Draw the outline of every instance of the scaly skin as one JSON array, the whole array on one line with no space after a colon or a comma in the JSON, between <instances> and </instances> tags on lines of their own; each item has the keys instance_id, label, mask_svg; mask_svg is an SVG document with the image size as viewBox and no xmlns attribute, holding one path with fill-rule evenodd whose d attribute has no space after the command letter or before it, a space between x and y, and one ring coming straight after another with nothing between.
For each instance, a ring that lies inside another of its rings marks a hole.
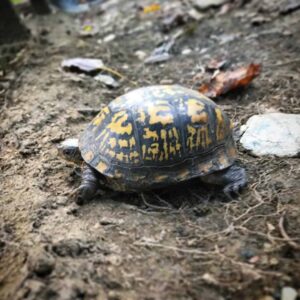
<instances>
[{"instance_id":1,"label":"scaly skin","mask_svg":"<svg viewBox=\"0 0 300 300\"><path fill-rule=\"evenodd\" d=\"M99 173L94 169L85 163L82 172L82 179L81 184L78 189L78 193L76 199L76 203L80 205L92 199L96 194L100 186L99 185Z\"/></svg>"},{"instance_id":2,"label":"scaly skin","mask_svg":"<svg viewBox=\"0 0 300 300\"><path fill-rule=\"evenodd\" d=\"M247 185L247 178L246 174L245 169L236 165L233 165L221 171L215 172L211 174L201 177L202 182L224 186L223 191L226 196L230 198L235 195L238 195L241 190Z\"/></svg>"}]
</instances>

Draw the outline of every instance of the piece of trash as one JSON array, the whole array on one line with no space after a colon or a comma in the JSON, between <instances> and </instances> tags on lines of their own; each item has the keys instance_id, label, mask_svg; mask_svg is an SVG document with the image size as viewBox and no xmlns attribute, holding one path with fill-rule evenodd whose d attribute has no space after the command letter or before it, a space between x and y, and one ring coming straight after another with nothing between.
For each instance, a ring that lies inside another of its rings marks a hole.
<instances>
[{"instance_id":1,"label":"piece of trash","mask_svg":"<svg viewBox=\"0 0 300 300\"><path fill-rule=\"evenodd\" d=\"M199 91L209 97L213 98L217 97L237 88L247 86L253 79L259 75L260 71L260 64L250 64L249 66L243 67L238 68L232 71L220 72L216 75L212 77L211 81L200 86Z\"/></svg>"},{"instance_id":2,"label":"piece of trash","mask_svg":"<svg viewBox=\"0 0 300 300\"><path fill-rule=\"evenodd\" d=\"M242 146L256 156L269 155L273 155L281 157L298 157L300 153L300 114L270 113L266 114L252 116L241 129L244 132L240 140Z\"/></svg>"},{"instance_id":3,"label":"piece of trash","mask_svg":"<svg viewBox=\"0 0 300 300\"><path fill-rule=\"evenodd\" d=\"M83 37L87 37L96 36L94 35L98 34L99 30L98 26L91 21L84 21L84 22L80 27L79 32L79 36Z\"/></svg>"},{"instance_id":4,"label":"piece of trash","mask_svg":"<svg viewBox=\"0 0 300 300\"><path fill-rule=\"evenodd\" d=\"M151 64L163 62L168 60L172 57L171 56L169 52L173 46L174 45L174 41L172 39L171 41L165 42L160 46L155 49L151 54L144 62L146 63L144 64Z\"/></svg>"},{"instance_id":5,"label":"piece of trash","mask_svg":"<svg viewBox=\"0 0 300 300\"><path fill-rule=\"evenodd\" d=\"M102 60L100 59L80 58L71 58L73 59L69 59L63 60L61 65L64 70L74 72L81 73L85 73L91 75L93 74L91 73L97 73L101 70L104 65Z\"/></svg>"},{"instance_id":6,"label":"piece of trash","mask_svg":"<svg viewBox=\"0 0 300 300\"><path fill-rule=\"evenodd\" d=\"M300 9L300 2L297 0L290 0L286 5L282 6L280 10L280 14L284 15L289 14L295 11Z\"/></svg>"},{"instance_id":7,"label":"piece of trash","mask_svg":"<svg viewBox=\"0 0 300 300\"><path fill-rule=\"evenodd\" d=\"M99 81L107 86L107 87L112 88L116 88L120 86L120 84L112 77L108 75L98 74L100 75L95 76L94 79L98 81Z\"/></svg>"},{"instance_id":8,"label":"piece of trash","mask_svg":"<svg viewBox=\"0 0 300 300\"><path fill-rule=\"evenodd\" d=\"M193 0L193 2L194 6L198 9L203 10L213 7L217 7L220 6L225 3L229 1L227 0Z\"/></svg>"},{"instance_id":9,"label":"piece of trash","mask_svg":"<svg viewBox=\"0 0 300 300\"><path fill-rule=\"evenodd\" d=\"M290 287L283 287L281 291L281 300L294 300L296 299L298 294L296 290L294 288Z\"/></svg>"},{"instance_id":10,"label":"piece of trash","mask_svg":"<svg viewBox=\"0 0 300 300\"><path fill-rule=\"evenodd\" d=\"M161 8L160 4L155 3L144 7L143 9L143 13L147 14L150 13L155 12L160 10Z\"/></svg>"}]
</instances>

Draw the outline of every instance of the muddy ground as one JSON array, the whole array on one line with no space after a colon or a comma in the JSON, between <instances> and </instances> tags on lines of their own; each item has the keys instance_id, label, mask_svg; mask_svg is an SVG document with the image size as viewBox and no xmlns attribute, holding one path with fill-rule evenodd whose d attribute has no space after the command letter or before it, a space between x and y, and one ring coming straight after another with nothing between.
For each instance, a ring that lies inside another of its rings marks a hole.
<instances>
[{"instance_id":1,"label":"muddy ground","mask_svg":"<svg viewBox=\"0 0 300 300\"><path fill-rule=\"evenodd\" d=\"M222 15L219 7L204 12L204 19L176 41L171 60L155 65L146 65L135 53L139 50L149 55L163 38L176 33L179 27L166 34L161 33L160 12L141 15L136 7L147 3L128 1L111 1L103 13L93 16L100 28L98 35L88 38L79 38L77 32L78 17L58 13L45 17L26 15L25 24L31 28L33 37L26 49L19 54L1 79L0 96L1 104L0 201L0 299L54 300L97 299L280 299L282 287L290 286L300 293L300 225L299 158L252 157L238 145L240 163L245 166L249 175L249 186L238 199L228 201L216 187L201 184L198 180L166 189L145 194L145 201L138 195L104 193L104 195L83 206L76 206L70 194L79 184L80 169L57 156L56 146L63 138L77 136L91 119L86 108L97 110L117 96L133 88L151 84L174 83L197 89L198 83L194 77L212 59L226 59L233 67L253 62L262 63L262 73L248 88L215 99L237 124L243 124L252 115L269 111L299 113L300 85L300 11L280 15L280 10L288 2L261 0L235 4ZM63 72L60 67L61 60L77 56L101 58L107 66L124 75L119 88L109 89L91 77ZM116 35L112 41L102 41L110 34ZM192 50L187 54L181 53L186 49Z\"/></svg>"}]
</instances>

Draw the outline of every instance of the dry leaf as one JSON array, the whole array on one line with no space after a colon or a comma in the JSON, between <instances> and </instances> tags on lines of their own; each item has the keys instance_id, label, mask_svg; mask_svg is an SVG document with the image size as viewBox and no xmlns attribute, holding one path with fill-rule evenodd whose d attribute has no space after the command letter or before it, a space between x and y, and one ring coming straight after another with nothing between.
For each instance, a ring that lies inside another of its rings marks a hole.
<instances>
[{"instance_id":1,"label":"dry leaf","mask_svg":"<svg viewBox=\"0 0 300 300\"><path fill-rule=\"evenodd\" d=\"M259 75L261 67L259 64L251 64L246 67L241 67L237 69L232 71L220 72L215 76L211 79L210 83L200 86L199 91L209 97L213 98L219 96L237 88L247 86L253 79Z\"/></svg>"},{"instance_id":2,"label":"dry leaf","mask_svg":"<svg viewBox=\"0 0 300 300\"><path fill-rule=\"evenodd\" d=\"M145 14L150 13L157 11L161 9L161 6L158 4L152 4L143 8L143 11Z\"/></svg>"}]
</instances>

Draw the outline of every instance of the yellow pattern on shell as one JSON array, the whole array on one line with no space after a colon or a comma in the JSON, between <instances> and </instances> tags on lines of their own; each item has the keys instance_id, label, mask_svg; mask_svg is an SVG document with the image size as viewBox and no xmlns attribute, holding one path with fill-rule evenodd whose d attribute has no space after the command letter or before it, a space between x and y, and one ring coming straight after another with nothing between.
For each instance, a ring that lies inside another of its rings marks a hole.
<instances>
[{"instance_id":1,"label":"yellow pattern on shell","mask_svg":"<svg viewBox=\"0 0 300 300\"><path fill-rule=\"evenodd\" d=\"M93 125L95 126L99 126L103 121L109 113L109 109L108 107L104 107L94 119L92 122Z\"/></svg>"},{"instance_id":2,"label":"yellow pattern on shell","mask_svg":"<svg viewBox=\"0 0 300 300\"><path fill-rule=\"evenodd\" d=\"M129 141L129 143L130 149L134 147L136 144L135 138L132 136Z\"/></svg>"},{"instance_id":3,"label":"yellow pattern on shell","mask_svg":"<svg viewBox=\"0 0 300 300\"><path fill-rule=\"evenodd\" d=\"M151 125L159 123L163 125L170 124L174 123L172 122L174 121L172 112L170 107L166 105L159 105L155 106L152 106L148 108L148 112L150 117L149 124Z\"/></svg>"},{"instance_id":4,"label":"yellow pattern on shell","mask_svg":"<svg viewBox=\"0 0 300 300\"><path fill-rule=\"evenodd\" d=\"M111 122L107 125L107 127L111 132L122 135L124 134L128 134L128 135L132 134L132 125L133 124L129 123L126 125L123 124L128 120L128 114L124 111L119 111L113 115Z\"/></svg>"},{"instance_id":5,"label":"yellow pattern on shell","mask_svg":"<svg viewBox=\"0 0 300 300\"><path fill-rule=\"evenodd\" d=\"M121 148L128 147L129 142L127 141L129 140L121 139L118 141L118 143Z\"/></svg>"},{"instance_id":6,"label":"yellow pattern on shell","mask_svg":"<svg viewBox=\"0 0 300 300\"><path fill-rule=\"evenodd\" d=\"M115 138L110 138L109 140L109 144L111 148L115 148L115 147L117 143Z\"/></svg>"},{"instance_id":7,"label":"yellow pattern on shell","mask_svg":"<svg viewBox=\"0 0 300 300\"><path fill-rule=\"evenodd\" d=\"M87 153L83 154L83 156L84 160L88 161L92 161L92 160L94 157L94 155L92 151L88 151Z\"/></svg>"},{"instance_id":8,"label":"yellow pattern on shell","mask_svg":"<svg viewBox=\"0 0 300 300\"><path fill-rule=\"evenodd\" d=\"M215 110L217 121L216 119L217 127L216 133L217 141L220 141L224 139L225 135L225 124L222 111L221 110L219 107L216 107Z\"/></svg>"},{"instance_id":9,"label":"yellow pattern on shell","mask_svg":"<svg viewBox=\"0 0 300 300\"><path fill-rule=\"evenodd\" d=\"M200 103L198 100L194 99L189 99L187 102L187 112L188 116L190 116L192 123L206 123L208 119L207 113L203 111L205 107L204 104Z\"/></svg>"},{"instance_id":10,"label":"yellow pattern on shell","mask_svg":"<svg viewBox=\"0 0 300 300\"><path fill-rule=\"evenodd\" d=\"M146 139L154 139L152 140L156 141L160 138L159 137L156 131L153 131L148 128L144 128L144 133L143 138Z\"/></svg>"},{"instance_id":11,"label":"yellow pattern on shell","mask_svg":"<svg viewBox=\"0 0 300 300\"><path fill-rule=\"evenodd\" d=\"M103 163L105 162L100 162L96 167L96 168L100 173L105 172L108 167L107 164Z\"/></svg>"}]
</instances>

